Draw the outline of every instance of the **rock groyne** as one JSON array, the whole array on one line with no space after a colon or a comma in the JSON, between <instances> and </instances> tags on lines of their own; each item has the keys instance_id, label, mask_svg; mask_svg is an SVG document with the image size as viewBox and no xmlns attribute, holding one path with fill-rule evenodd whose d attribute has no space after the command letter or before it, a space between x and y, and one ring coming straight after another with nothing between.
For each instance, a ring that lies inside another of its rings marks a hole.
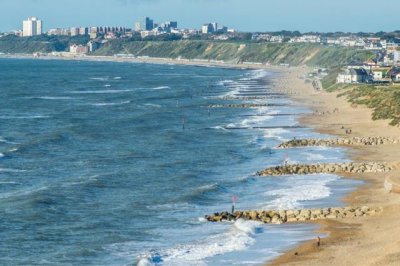
<instances>
[{"instance_id":1,"label":"rock groyne","mask_svg":"<svg viewBox=\"0 0 400 266\"><path fill-rule=\"evenodd\" d=\"M374 215L382 211L381 208L372 208L365 206L361 207L348 207L326 208L314 209L292 210L277 210L267 211L263 210L257 211L237 211L232 214L228 213L229 212L216 213L212 215L206 215L205 218L211 222L234 221L241 219L257 221L264 223L272 224L293 223L319 220L332 219L340 219L354 217L362 217Z\"/></svg>"},{"instance_id":2,"label":"rock groyne","mask_svg":"<svg viewBox=\"0 0 400 266\"><path fill-rule=\"evenodd\" d=\"M264 170L256 173L257 176L271 176L292 175L296 174L301 175L307 174L324 173L382 173L392 171L393 167L385 163L379 163L375 162L365 163L367 162L361 163L350 162L346 163L332 163L310 164L311 165L303 164L296 164L280 166L271 167Z\"/></svg>"},{"instance_id":3,"label":"rock groyne","mask_svg":"<svg viewBox=\"0 0 400 266\"><path fill-rule=\"evenodd\" d=\"M284 104L213 104L208 106L210 107L208 108L258 108L262 107L279 106L287 106Z\"/></svg>"},{"instance_id":4,"label":"rock groyne","mask_svg":"<svg viewBox=\"0 0 400 266\"><path fill-rule=\"evenodd\" d=\"M380 137L354 137L352 138L347 138L325 139L296 139L285 142L279 145L278 148L291 148L296 147L315 146L319 146L352 145L365 146L384 145L395 144L400 143L400 138Z\"/></svg>"}]
</instances>

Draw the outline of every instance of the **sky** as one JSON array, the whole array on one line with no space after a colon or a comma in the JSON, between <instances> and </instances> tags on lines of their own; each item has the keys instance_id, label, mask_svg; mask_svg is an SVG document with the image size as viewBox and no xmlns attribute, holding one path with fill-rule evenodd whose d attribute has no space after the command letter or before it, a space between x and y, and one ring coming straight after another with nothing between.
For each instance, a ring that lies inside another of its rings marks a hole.
<instances>
[{"instance_id":1,"label":"sky","mask_svg":"<svg viewBox=\"0 0 400 266\"><path fill-rule=\"evenodd\" d=\"M329 32L339 31L350 32L371 32L400 30L400 0L388 0L381 2L374 0L61 0L0 0L0 32L8 31L22 28L22 21L30 16L35 16L43 20L44 30L60 27L97 26L118 26L133 27L134 22L141 17L148 16L159 22L171 20L178 21L179 28L199 28L203 23L215 21L222 25L242 31L268 31L289 30Z\"/></svg>"}]
</instances>

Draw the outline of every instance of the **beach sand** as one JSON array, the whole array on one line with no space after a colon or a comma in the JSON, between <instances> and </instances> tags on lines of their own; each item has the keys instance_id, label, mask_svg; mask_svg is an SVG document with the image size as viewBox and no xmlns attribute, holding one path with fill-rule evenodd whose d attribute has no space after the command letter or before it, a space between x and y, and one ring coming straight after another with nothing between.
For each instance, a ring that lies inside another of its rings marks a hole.
<instances>
[{"instance_id":1,"label":"beach sand","mask_svg":"<svg viewBox=\"0 0 400 266\"><path fill-rule=\"evenodd\" d=\"M343 199L347 206L364 206L383 207L383 212L377 216L318 222L321 226L321 234L325 233L330 236L321 240L321 245L317 246L316 240L306 242L288 251L267 265L400 265L400 228L398 224L400 220L400 194L388 193L384 188L384 179L390 177L395 181L400 180L399 170L388 173L348 175L344 177L366 181L364 185ZM399 127L388 126L389 121L372 121L371 116L372 111L364 106L353 106L344 98L337 98L337 93L315 92L312 85L299 78L308 72L308 68L292 68L284 73L276 82L276 89L291 94L293 98L320 113L326 113L322 115L312 114L302 118L300 122L320 132L342 137L349 137L341 126L352 130L351 137L376 136L399 137L400 133ZM355 147L349 150L349 157L354 161L372 161L394 163L400 162L400 144L393 145L369 146ZM336 113L331 112L336 108L340 110Z\"/></svg>"}]
</instances>

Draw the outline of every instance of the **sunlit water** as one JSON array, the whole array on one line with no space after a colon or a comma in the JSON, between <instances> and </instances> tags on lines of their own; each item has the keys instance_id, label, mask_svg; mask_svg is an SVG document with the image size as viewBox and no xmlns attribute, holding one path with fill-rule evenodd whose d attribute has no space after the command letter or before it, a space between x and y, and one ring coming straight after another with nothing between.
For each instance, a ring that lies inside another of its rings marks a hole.
<instances>
[{"instance_id":1,"label":"sunlit water","mask_svg":"<svg viewBox=\"0 0 400 266\"><path fill-rule=\"evenodd\" d=\"M230 209L232 195L238 195L237 209L281 209L341 205L339 198L358 183L332 175L291 176L272 178L254 177L255 172L284 161L308 163L346 161L344 150L337 148L307 148L283 150L274 149L280 142L296 137L323 137L306 128L279 128L298 124L298 115L309 111L285 97L246 101L240 100L222 100L227 96L272 95L270 80L274 74L263 71L240 70L187 66L116 63L0 59L0 237L0 264L131 265L203 265L260 264L275 257L300 241L316 237L313 225L263 225L253 222L239 221L232 223L211 224L204 221L203 215ZM213 104L244 103L281 104L277 106L257 108L209 108ZM275 127L269 129L256 127ZM275 114L293 114L281 116Z\"/></svg>"}]
</instances>

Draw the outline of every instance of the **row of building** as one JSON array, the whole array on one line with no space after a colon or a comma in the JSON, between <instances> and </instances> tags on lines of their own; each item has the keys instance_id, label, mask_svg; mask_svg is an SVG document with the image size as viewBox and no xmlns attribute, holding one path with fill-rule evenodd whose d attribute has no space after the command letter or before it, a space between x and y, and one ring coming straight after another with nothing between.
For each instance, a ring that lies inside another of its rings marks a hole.
<instances>
[{"instance_id":1,"label":"row of building","mask_svg":"<svg viewBox=\"0 0 400 266\"><path fill-rule=\"evenodd\" d=\"M373 83L383 83L400 82L400 65L386 66L371 65L366 62L364 64L360 64L350 65L342 69L342 71L337 75L336 83L343 84Z\"/></svg>"},{"instance_id":2,"label":"row of building","mask_svg":"<svg viewBox=\"0 0 400 266\"><path fill-rule=\"evenodd\" d=\"M327 37L319 35L306 35L291 37L280 35L264 34L256 33L252 35L252 40L258 41L262 41L274 43L280 43L284 42L293 43L304 43L319 44L331 46L335 46L352 47L369 50L387 49L399 47L400 41L394 39L389 41L380 38L374 37L362 37L354 35L354 36Z\"/></svg>"},{"instance_id":3,"label":"row of building","mask_svg":"<svg viewBox=\"0 0 400 266\"><path fill-rule=\"evenodd\" d=\"M154 20L148 17L145 17L135 23L132 29L124 27L112 27L108 26L102 27L81 27L59 28L55 28L51 29L46 32L49 35L77 36L82 35L90 35L91 38L94 39L101 35L106 39L111 39L121 37L132 37L134 32L140 33L144 37L155 35L168 34L176 34L186 36L201 34L224 33L235 31L224 26L219 26L217 22L211 23L207 23L202 26L200 30L192 29L178 29L178 21L168 21L160 23L154 23ZM34 36L43 34L43 21L35 17L29 17L28 19L23 21L23 30L19 32L17 30L16 35L23 36Z\"/></svg>"}]
</instances>

